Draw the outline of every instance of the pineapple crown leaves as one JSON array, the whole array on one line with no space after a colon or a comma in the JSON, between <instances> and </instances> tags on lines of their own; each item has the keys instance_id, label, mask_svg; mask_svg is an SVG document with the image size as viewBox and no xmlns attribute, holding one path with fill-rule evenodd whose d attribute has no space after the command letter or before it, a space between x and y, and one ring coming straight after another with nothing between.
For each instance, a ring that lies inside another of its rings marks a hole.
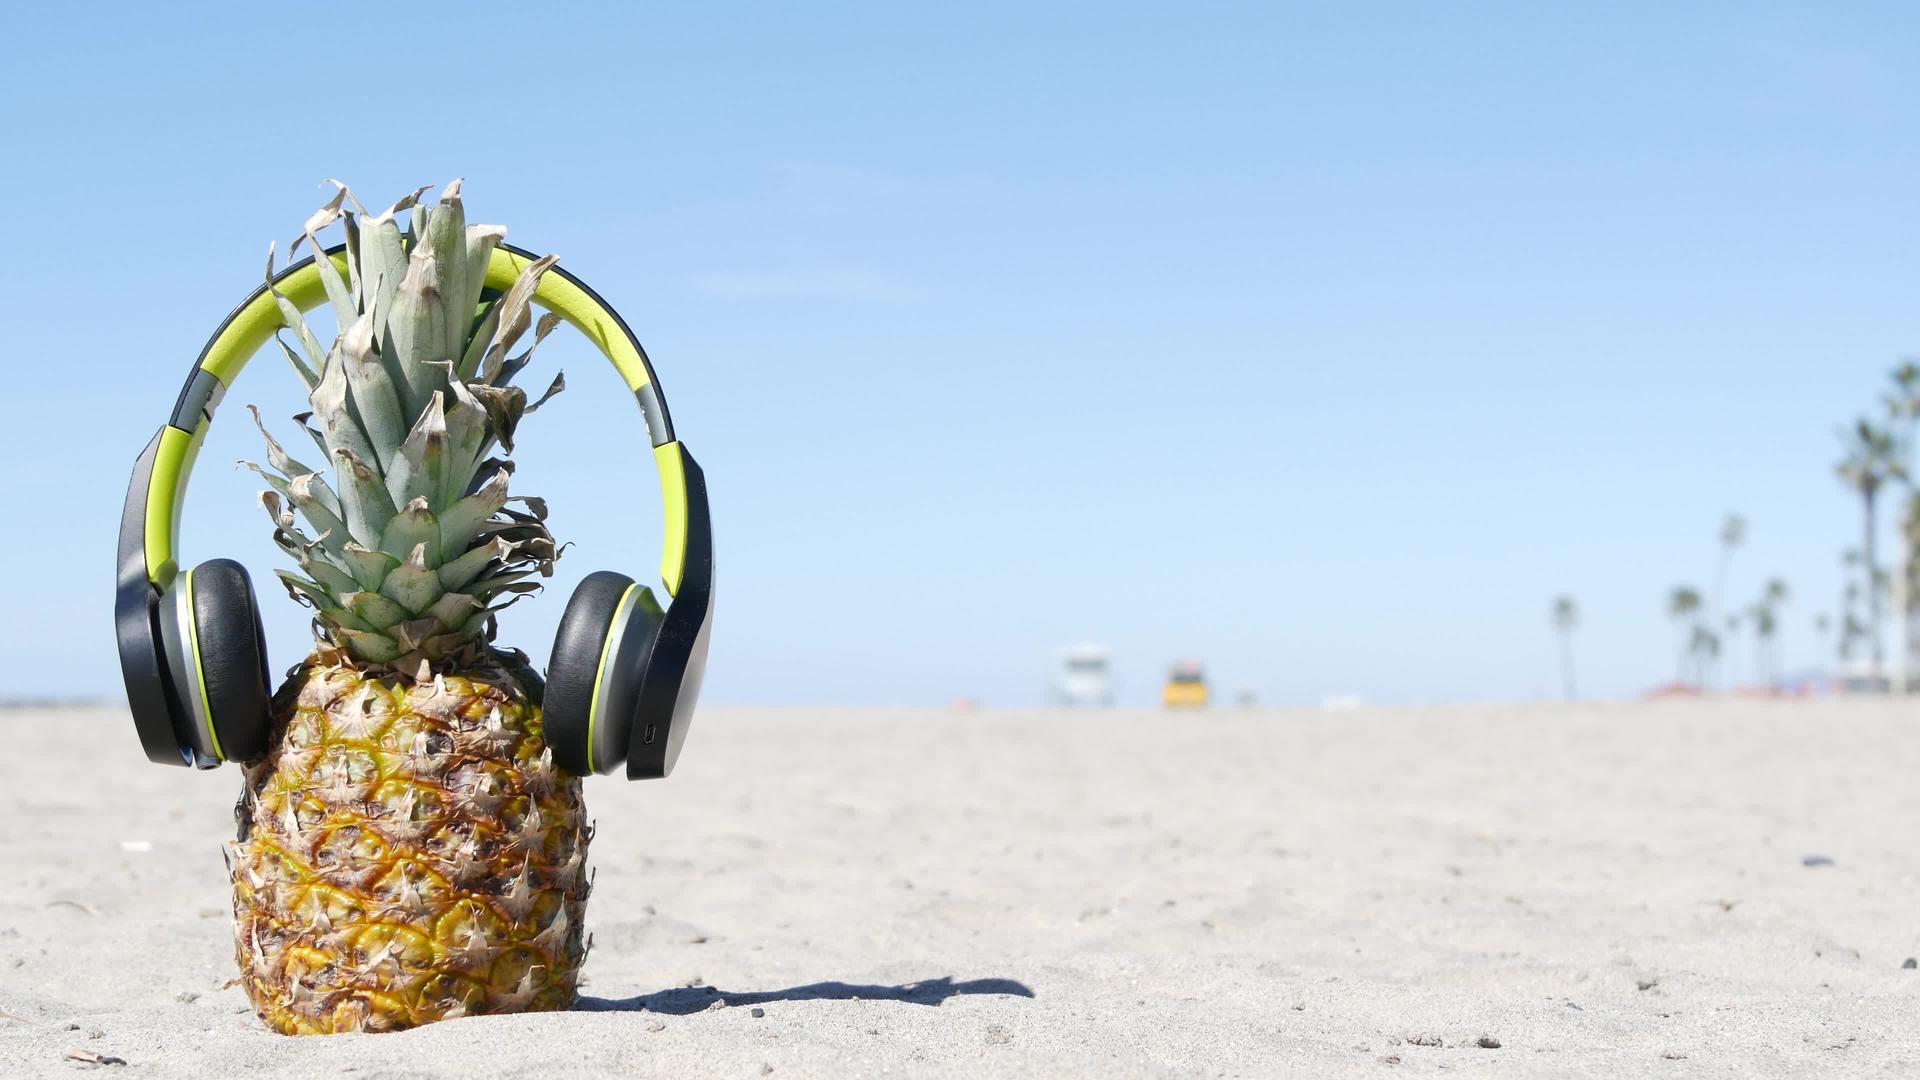
<instances>
[{"instance_id":1,"label":"pineapple crown leaves","mask_svg":"<svg viewBox=\"0 0 1920 1080\"><path fill-rule=\"evenodd\" d=\"M320 468L295 459L270 433L250 405L265 442L267 465L243 461L269 485L259 498L273 523L273 540L300 568L278 573L292 598L315 609L314 631L324 647L358 663L421 678L450 663L468 660L492 635L495 613L538 589L562 551L548 529L544 500L507 495L512 462L491 453L511 454L518 425L566 385L560 376L534 401L512 381L560 321L554 314L533 318L532 300L540 278L557 260L549 255L526 266L503 295L489 296L483 287L489 260L506 233L499 226L466 224L457 179L429 206L421 187L378 214L369 214L344 184L303 225L288 254L310 246L339 333L324 347L296 305L274 290L284 332L275 341L308 392L310 411L294 417L319 450ZM338 223L345 233L345 274L325 255L319 232ZM272 288L274 253L270 246L265 276Z\"/></svg>"}]
</instances>

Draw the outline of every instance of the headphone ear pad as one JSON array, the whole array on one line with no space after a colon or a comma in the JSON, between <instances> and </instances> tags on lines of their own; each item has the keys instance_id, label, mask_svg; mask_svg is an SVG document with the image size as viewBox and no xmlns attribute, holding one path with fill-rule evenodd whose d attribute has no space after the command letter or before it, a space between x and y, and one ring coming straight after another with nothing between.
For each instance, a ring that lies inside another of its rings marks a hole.
<instances>
[{"instance_id":1,"label":"headphone ear pad","mask_svg":"<svg viewBox=\"0 0 1920 1080\"><path fill-rule=\"evenodd\" d=\"M270 695L263 628L249 575L239 563L228 559L215 559L199 564L191 574L192 598L198 659L211 719L224 759L241 763L264 755L270 721Z\"/></svg>"},{"instance_id":2,"label":"headphone ear pad","mask_svg":"<svg viewBox=\"0 0 1920 1080\"><path fill-rule=\"evenodd\" d=\"M624 761L641 680L659 623L659 608L650 591L622 573L598 571L588 575L574 591L559 624L549 666L543 706L543 733L558 765L577 776L609 772Z\"/></svg>"}]
</instances>

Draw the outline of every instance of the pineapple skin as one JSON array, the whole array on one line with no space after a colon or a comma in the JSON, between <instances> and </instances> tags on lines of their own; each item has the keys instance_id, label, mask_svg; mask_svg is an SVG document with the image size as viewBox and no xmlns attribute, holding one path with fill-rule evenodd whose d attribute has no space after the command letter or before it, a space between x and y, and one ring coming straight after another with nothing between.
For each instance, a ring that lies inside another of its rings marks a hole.
<instances>
[{"instance_id":1,"label":"pineapple skin","mask_svg":"<svg viewBox=\"0 0 1920 1080\"><path fill-rule=\"evenodd\" d=\"M267 757L248 766L237 817L241 835L229 848L239 980L263 1022L285 1035L396 1030L466 1015L570 1008L588 946L582 933L590 882L584 866L591 834L578 779L557 768L541 737L538 678L512 657L488 650L460 671L417 681L387 670L369 671L343 651L323 648L294 670L274 698L272 733Z\"/></svg>"}]
</instances>

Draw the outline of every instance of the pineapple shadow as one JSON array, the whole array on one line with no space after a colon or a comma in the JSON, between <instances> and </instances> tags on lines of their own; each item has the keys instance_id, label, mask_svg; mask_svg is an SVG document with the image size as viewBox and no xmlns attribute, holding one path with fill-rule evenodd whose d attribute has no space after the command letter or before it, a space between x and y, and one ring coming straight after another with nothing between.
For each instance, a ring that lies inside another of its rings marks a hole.
<instances>
[{"instance_id":1,"label":"pineapple shadow","mask_svg":"<svg viewBox=\"0 0 1920 1080\"><path fill-rule=\"evenodd\" d=\"M1034 991L1019 981L997 977L956 982L950 976L896 985L862 984L828 981L770 991L746 992L728 991L709 986L680 987L621 999L581 996L574 1005L577 1011L648 1012L675 1015L687 1015L716 1007L750 1006L772 1002L826 1000L853 1001L894 1001L936 1007L952 997L966 995L994 995L1034 998Z\"/></svg>"}]
</instances>

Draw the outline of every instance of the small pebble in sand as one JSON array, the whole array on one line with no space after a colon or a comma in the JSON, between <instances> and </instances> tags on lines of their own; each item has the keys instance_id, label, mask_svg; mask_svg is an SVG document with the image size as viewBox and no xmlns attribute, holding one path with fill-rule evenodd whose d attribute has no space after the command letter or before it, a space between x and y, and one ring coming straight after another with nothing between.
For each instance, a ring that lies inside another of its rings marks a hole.
<instances>
[{"instance_id":1,"label":"small pebble in sand","mask_svg":"<svg viewBox=\"0 0 1920 1080\"><path fill-rule=\"evenodd\" d=\"M1901 965L1902 969L1909 970L1920 968L1920 958L1909 957Z\"/></svg>"},{"instance_id":2,"label":"small pebble in sand","mask_svg":"<svg viewBox=\"0 0 1920 1080\"><path fill-rule=\"evenodd\" d=\"M659 1032L665 1030L666 1026L664 1022L655 1020L647 1023L646 1028L649 1032Z\"/></svg>"},{"instance_id":3,"label":"small pebble in sand","mask_svg":"<svg viewBox=\"0 0 1920 1080\"><path fill-rule=\"evenodd\" d=\"M1817 854L1804 855L1801 861L1804 867L1828 867L1834 865L1834 860L1829 856Z\"/></svg>"},{"instance_id":4,"label":"small pebble in sand","mask_svg":"<svg viewBox=\"0 0 1920 1080\"><path fill-rule=\"evenodd\" d=\"M1637 988L1641 991L1647 991L1652 989L1659 985L1659 980L1655 978L1637 980Z\"/></svg>"},{"instance_id":5,"label":"small pebble in sand","mask_svg":"<svg viewBox=\"0 0 1920 1080\"><path fill-rule=\"evenodd\" d=\"M774 1067L769 1063L763 1063L761 1070L761 1075L769 1075L774 1072Z\"/></svg>"},{"instance_id":6,"label":"small pebble in sand","mask_svg":"<svg viewBox=\"0 0 1920 1080\"><path fill-rule=\"evenodd\" d=\"M1443 1045L1443 1041L1439 1036L1431 1034L1415 1034L1407 1037L1406 1041L1412 1045L1426 1047L1439 1047Z\"/></svg>"},{"instance_id":7,"label":"small pebble in sand","mask_svg":"<svg viewBox=\"0 0 1920 1080\"><path fill-rule=\"evenodd\" d=\"M1491 1036L1482 1036L1477 1040L1476 1044L1479 1048L1488 1049L1497 1049L1501 1048L1502 1044L1500 1040Z\"/></svg>"},{"instance_id":8,"label":"small pebble in sand","mask_svg":"<svg viewBox=\"0 0 1920 1080\"><path fill-rule=\"evenodd\" d=\"M764 1008L759 1007L755 1007L750 1010L750 1015L755 1018L761 1018L765 1016L765 1012Z\"/></svg>"},{"instance_id":9,"label":"small pebble in sand","mask_svg":"<svg viewBox=\"0 0 1920 1080\"><path fill-rule=\"evenodd\" d=\"M175 1000L180 1003L189 1004L195 1002L200 996L197 992L189 991L182 991L175 995Z\"/></svg>"}]
</instances>

